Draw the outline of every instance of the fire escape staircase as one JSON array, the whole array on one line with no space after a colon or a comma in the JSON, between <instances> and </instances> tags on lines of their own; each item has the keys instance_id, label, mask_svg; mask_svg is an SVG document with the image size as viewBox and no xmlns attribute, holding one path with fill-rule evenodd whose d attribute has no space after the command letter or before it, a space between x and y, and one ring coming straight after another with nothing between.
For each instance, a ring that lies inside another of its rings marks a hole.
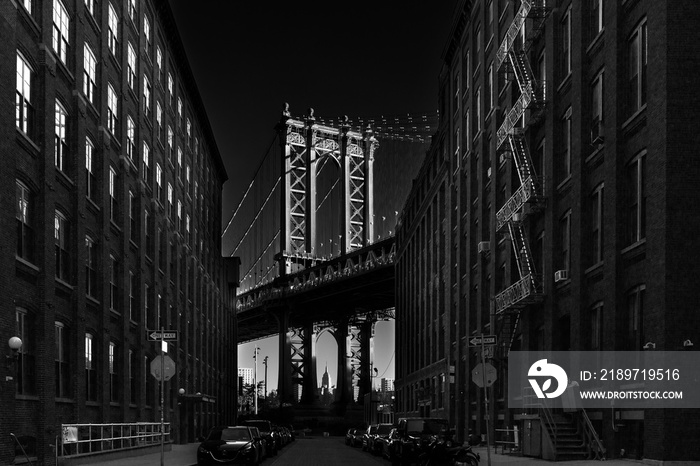
<instances>
[{"instance_id":1,"label":"fire escape staircase","mask_svg":"<svg viewBox=\"0 0 700 466\"><path fill-rule=\"evenodd\" d=\"M546 91L545 82L536 80L528 59L528 49L540 33L550 11L544 0L523 0L497 52L497 68L517 82L521 94L506 116L497 133L497 151L509 153L515 164L520 182L520 186L496 214L496 231L502 231L506 228L511 241L520 279L495 296L495 305L501 357L507 357L515 338L522 308L543 298L542 280L535 269L528 243L526 230L523 223L527 215L541 209L545 200L541 183L529 154L523 129L517 126L525 113L526 109L530 109L526 123L532 124L544 115ZM517 40L527 19L532 19L532 33L522 46Z\"/></svg>"}]
</instances>

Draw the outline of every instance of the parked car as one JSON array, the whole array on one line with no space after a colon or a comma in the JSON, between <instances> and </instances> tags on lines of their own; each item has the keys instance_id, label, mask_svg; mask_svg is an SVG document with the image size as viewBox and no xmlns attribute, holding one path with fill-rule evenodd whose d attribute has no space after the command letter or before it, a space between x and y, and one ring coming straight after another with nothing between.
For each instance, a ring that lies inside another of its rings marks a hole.
<instances>
[{"instance_id":1,"label":"parked car","mask_svg":"<svg viewBox=\"0 0 700 466\"><path fill-rule=\"evenodd\" d=\"M392 428L390 432L387 437L379 437L376 442L379 446L381 456L387 459L393 463L395 454L394 456L395 442L399 440L399 436L397 428Z\"/></svg>"},{"instance_id":2,"label":"parked car","mask_svg":"<svg viewBox=\"0 0 700 466\"><path fill-rule=\"evenodd\" d=\"M382 444L380 443L380 439L388 437L393 427L393 424L378 424L375 429L374 434L367 438L367 443L366 450L378 455L382 453Z\"/></svg>"},{"instance_id":3,"label":"parked car","mask_svg":"<svg viewBox=\"0 0 700 466\"><path fill-rule=\"evenodd\" d=\"M350 428L346 434L346 438L345 442L347 446L348 445L355 447L362 445L362 437L364 433L364 429Z\"/></svg>"},{"instance_id":4,"label":"parked car","mask_svg":"<svg viewBox=\"0 0 700 466\"><path fill-rule=\"evenodd\" d=\"M346 432L345 443L347 445L352 445L354 441L354 439L355 433L357 429L351 428L352 429L348 429L347 434Z\"/></svg>"},{"instance_id":5,"label":"parked car","mask_svg":"<svg viewBox=\"0 0 700 466\"><path fill-rule=\"evenodd\" d=\"M368 451L369 442L376 434L377 429L377 425L375 424L367 427L367 428L363 433L361 437L361 445L363 451Z\"/></svg>"},{"instance_id":6,"label":"parked car","mask_svg":"<svg viewBox=\"0 0 700 466\"><path fill-rule=\"evenodd\" d=\"M444 439L450 436L448 420L440 418L400 418L397 427L398 438L394 442L394 455L392 461L392 466L405 466L416 462L421 454L427 449L430 442L436 438L440 439Z\"/></svg>"},{"instance_id":7,"label":"parked car","mask_svg":"<svg viewBox=\"0 0 700 466\"><path fill-rule=\"evenodd\" d=\"M262 454L261 458L265 458L269 455L268 451L269 452L267 443L262 437L257 427L249 427L255 438L259 438L262 449Z\"/></svg>"},{"instance_id":8,"label":"parked car","mask_svg":"<svg viewBox=\"0 0 700 466\"><path fill-rule=\"evenodd\" d=\"M273 456L277 455L278 450L280 447L280 441L275 431L271 422L267 420L248 420L243 422L244 425L252 427L257 427L260 432L261 437L265 440L268 454L268 456Z\"/></svg>"},{"instance_id":9,"label":"parked car","mask_svg":"<svg viewBox=\"0 0 700 466\"><path fill-rule=\"evenodd\" d=\"M263 455L263 442L260 437L256 437L254 431L246 426L219 426L211 429L200 445L197 451L197 466L212 465L221 465L244 464L255 465L262 461Z\"/></svg>"},{"instance_id":10,"label":"parked car","mask_svg":"<svg viewBox=\"0 0 700 466\"><path fill-rule=\"evenodd\" d=\"M291 441L295 441L296 433L296 432L293 425L290 424L290 425L284 427L287 428L289 432L291 437Z\"/></svg>"}]
</instances>

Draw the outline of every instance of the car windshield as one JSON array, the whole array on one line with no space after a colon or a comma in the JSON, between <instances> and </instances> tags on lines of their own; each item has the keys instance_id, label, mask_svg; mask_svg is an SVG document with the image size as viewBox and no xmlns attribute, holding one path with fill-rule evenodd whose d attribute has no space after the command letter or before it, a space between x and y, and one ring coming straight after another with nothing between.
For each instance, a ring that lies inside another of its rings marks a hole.
<instances>
[{"instance_id":1,"label":"car windshield","mask_svg":"<svg viewBox=\"0 0 700 466\"><path fill-rule=\"evenodd\" d=\"M406 429L409 434L422 434L437 435L443 433L447 430L447 423L443 421L435 420L408 420L407 423L407 429Z\"/></svg>"},{"instance_id":2,"label":"car windshield","mask_svg":"<svg viewBox=\"0 0 700 466\"><path fill-rule=\"evenodd\" d=\"M209 435L208 440L212 440L219 441L217 440L232 441L249 441L251 438L249 430L246 428L225 428L223 429L215 429L211 431Z\"/></svg>"},{"instance_id":3,"label":"car windshield","mask_svg":"<svg viewBox=\"0 0 700 466\"><path fill-rule=\"evenodd\" d=\"M393 427L389 424L385 424L387 425L379 425L377 429L377 434L380 435L386 435L390 433L392 428Z\"/></svg>"},{"instance_id":4,"label":"car windshield","mask_svg":"<svg viewBox=\"0 0 700 466\"><path fill-rule=\"evenodd\" d=\"M368 434L373 435L377 432L377 426L370 426Z\"/></svg>"},{"instance_id":5,"label":"car windshield","mask_svg":"<svg viewBox=\"0 0 700 466\"><path fill-rule=\"evenodd\" d=\"M246 425L253 426L257 427L261 432L269 432L271 429L271 425L269 422L265 421L248 421L247 420Z\"/></svg>"}]
</instances>

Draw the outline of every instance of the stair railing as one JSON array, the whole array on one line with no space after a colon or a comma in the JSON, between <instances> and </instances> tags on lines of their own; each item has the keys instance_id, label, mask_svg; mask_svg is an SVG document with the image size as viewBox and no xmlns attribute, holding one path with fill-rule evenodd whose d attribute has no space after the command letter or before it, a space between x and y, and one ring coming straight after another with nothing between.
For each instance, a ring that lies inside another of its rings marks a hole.
<instances>
[{"instance_id":1,"label":"stair railing","mask_svg":"<svg viewBox=\"0 0 700 466\"><path fill-rule=\"evenodd\" d=\"M593 452L596 460L605 460L606 449L604 447L587 413L582 407L580 410L581 415L579 421L586 436L586 439L589 450Z\"/></svg>"},{"instance_id":2,"label":"stair railing","mask_svg":"<svg viewBox=\"0 0 700 466\"><path fill-rule=\"evenodd\" d=\"M548 431L552 433L553 441L554 457L554 461L556 461L557 451L558 429L557 424L550 409L546 404L546 402L542 402L540 406L540 412L541 416L548 428Z\"/></svg>"},{"instance_id":3,"label":"stair railing","mask_svg":"<svg viewBox=\"0 0 700 466\"><path fill-rule=\"evenodd\" d=\"M14 440L20 448L25 457L26 460L29 465L33 465L33 464L28 456L21 443L18 439L14 433L10 433L10 435Z\"/></svg>"}]
</instances>

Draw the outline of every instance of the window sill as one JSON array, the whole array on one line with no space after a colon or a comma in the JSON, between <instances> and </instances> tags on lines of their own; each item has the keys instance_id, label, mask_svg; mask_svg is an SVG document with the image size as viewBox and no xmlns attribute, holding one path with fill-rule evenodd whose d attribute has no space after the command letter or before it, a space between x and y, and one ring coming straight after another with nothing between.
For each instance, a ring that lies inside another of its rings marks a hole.
<instances>
[{"instance_id":1,"label":"window sill","mask_svg":"<svg viewBox=\"0 0 700 466\"><path fill-rule=\"evenodd\" d=\"M590 57L597 54L603 48L604 44L604 33L605 29L603 28L598 33L586 50L586 54Z\"/></svg>"},{"instance_id":2,"label":"window sill","mask_svg":"<svg viewBox=\"0 0 700 466\"><path fill-rule=\"evenodd\" d=\"M99 300L94 297L90 295L86 294L86 301L97 307L100 307L101 304Z\"/></svg>"},{"instance_id":3,"label":"window sill","mask_svg":"<svg viewBox=\"0 0 700 466\"><path fill-rule=\"evenodd\" d=\"M74 286L73 286L61 279L57 277L55 277L55 282L58 286L58 288L65 292L71 293L74 289Z\"/></svg>"},{"instance_id":4,"label":"window sill","mask_svg":"<svg viewBox=\"0 0 700 466\"><path fill-rule=\"evenodd\" d=\"M16 255L16 267L23 272L27 273L32 276L37 277L41 269L37 266L23 258Z\"/></svg>"},{"instance_id":5,"label":"window sill","mask_svg":"<svg viewBox=\"0 0 700 466\"><path fill-rule=\"evenodd\" d=\"M109 309L111 315L115 317L119 318L123 315L120 312L112 308Z\"/></svg>"},{"instance_id":6,"label":"window sill","mask_svg":"<svg viewBox=\"0 0 700 466\"><path fill-rule=\"evenodd\" d=\"M646 124L646 116L647 104L645 103L631 116L622 124L622 129L623 133L626 136L637 131L641 127Z\"/></svg>"},{"instance_id":7,"label":"window sill","mask_svg":"<svg viewBox=\"0 0 700 466\"><path fill-rule=\"evenodd\" d=\"M120 63L117 60L117 59L112 51L110 50L108 53L109 57L110 57L112 62L118 71L121 73L122 68Z\"/></svg>"},{"instance_id":8,"label":"window sill","mask_svg":"<svg viewBox=\"0 0 700 466\"><path fill-rule=\"evenodd\" d=\"M494 36L492 33L484 49L486 55L488 52L488 51L493 43L494 41Z\"/></svg>"},{"instance_id":9,"label":"window sill","mask_svg":"<svg viewBox=\"0 0 700 466\"><path fill-rule=\"evenodd\" d=\"M88 197L86 197L87 205L90 210L97 214L101 211L100 207L97 205L95 201Z\"/></svg>"},{"instance_id":10,"label":"window sill","mask_svg":"<svg viewBox=\"0 0 700 466\"><path fill-rule=\"evenodd\" d=\"M57 179L60 183L64 185L64 187L70 190L74 188L75 186L74 182L68 177L68 175L58 168L56 168Z\"/></svg>"},{"instance_id":11,"label":"window sill","mask_svg":"<svg viewBox=\"0 0 700 466\"><path fill-rule=\"evenodd\" d=\"M70 398L68 398L56 397L55 400L56 403L75 404L75 400Z\"/></svg>"},{"instance_id":12,"label":"window sill","mask_svg":"<svg viewBox=\"0 0 700 466\"><path fill-rule=\"evenodd\" d=\"M555 282L555 287L557 291L561 291L565 289L567 289L571 287L571 278L566 278L568 279L559 282Z\"/></svg>"},{"instance_id":13,"label":"window sill","mask_svg":"<svg viewBox=\"0 0 700 466\"><path fill-rule=\"evenodd\" d=\"M16 400L27 401L38 401L41 399L37 396L33 395L20 394L16 394L15 397Z\"/></svg>"},{"instance_id":14,"label":"window sill","mask_svg":"<svg viewBox=\"0 0 700 466\"><path fill-rule=\"evenodd\" d=\"M38 145L31 140L29 136L25 132L18 128L16 128L17 134L17 140L21 146L25 148L29 152L32 157L36 157L40 155L41 151Z\"/></svg>"},{"instance_id":15,"label":"window sill","mask_svg":"<svg viewBox=\"0 0 700 466\"><path fill-rule=\"evenodd\" d=\"M75 82L75 78L68 68L66 64L61 61L61 59L54 53L56 61L57 67L68 81L72 88L73 87L74 87Z\"/></svg>"},{"instance_id":16,"label":"window sill","mask_svg":"<svg viewBox=\"0 0 700 466\"><path fill-rule=\"evenodd\" d=\"M593 168L601 163L603 159L604 150L604 145L598 145L594 150L584 161L585 165L589 168Z\"/></svg>"},{"instance_id":17,"label":"window sill","mask_svg":"<svg viewBox=\"0 0 700 466\"><path fill-rule=\"evenodd\" d=\"M571 188L572 178L571 174L569 174L563 181L558 184L556 190L560 193L567 190Z\"/></svg>"},{"instance_id":18,"label":"window sill","mask_svg":"<svg viewBox=\"0 0 700 466\"><path fill-rule=\"evenodd\" d=\"M588 278L591 278L602 274L604 269L604 261L601 260L601 261L585 270L584 273Z\"/></svg>"},{"instance_id":19,"label":"window sill","mask_svg":"<svg viewBox=\"0 0 700 466\"><path fill-rule=\"evenodd\" d=\"M562 81L557 88L557 93L561 93L565 92L567 87L570 88L572 81L572 76L573 72L569 71L566 77L564 77Z\"/></svg>"},{"instance_id":20,"label":"window sill","mask_svg":"<svg viewBox=\"0 0 700 466\"><path fill-rule=\"evenodd\" d=\"M31 28L35 38L38 39L41 37L41 29L36 21L29 11L28 11L23 7L19 7L18 10L22 11L22 18Z\"/></svg>"},{"instance_id":21,"label":"window sill","mask_svg":"<svg viewBox=\"0 0 700 466\"><path fill-rule=\"evenodd\" d=\"M98 37L101 36L101 29L97 23L95 19L89 12L86 8L85 11L84 9L85 15L88 19L88 21L98 36Z\"/></svg>"},{"instance_id":22,"label":"window sill","mask_svg":"<svg viewBox=\"0 0 700 466\"><path fill-rule=\"evenodd\" d=\"M96 401L86 401L85 404L86 406L91 407L99 407L100 405L100 403Z\"/></svg>"},{"instance_id":23,"label":"window sill","mask_svg":"<svg viewBox=\"0 0 700 466\"><path fill-rule=\"evenodd\" d=\"M627 247L621 250L620 254L622 255L624 259L630 259L645 253L646 246L646 238L643 238L638 241Z\"/></svg>"},{"instance_id":24,"label":"window sill","mask_svg":"<svg viewBox=\"0 0 700 466\"><path fill-rule=\"evenodd\" d=\"M120 407L121 405L121 403L113 401L109 401L111 402L109 403L111 407Z\"/></svg>"}]
</instances>

